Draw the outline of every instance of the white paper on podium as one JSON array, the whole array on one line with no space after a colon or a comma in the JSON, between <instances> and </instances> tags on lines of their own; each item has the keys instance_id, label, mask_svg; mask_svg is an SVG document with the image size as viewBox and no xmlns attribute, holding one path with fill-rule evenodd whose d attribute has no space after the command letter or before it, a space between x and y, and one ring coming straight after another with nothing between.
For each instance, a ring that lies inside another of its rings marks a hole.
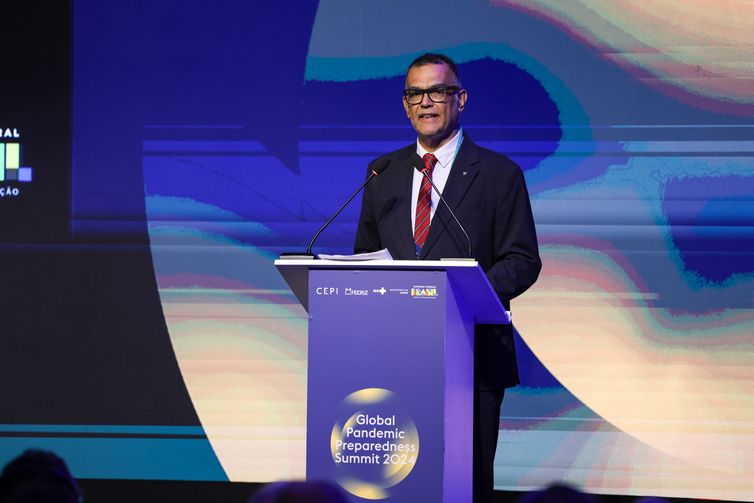
<instances>
[{"instance_id":1,"label":"white paper on podium","mask_svg":"<svg viewBox=\"0 0 754 503\"><path fill-rule=\"evenodd\" d=\"M319 254L318 257L323 260L344 261L360 261L383 260L394 260L389 252L386 248L378 251L353 255L335 255Z\"/></svg>"}]
</instances>

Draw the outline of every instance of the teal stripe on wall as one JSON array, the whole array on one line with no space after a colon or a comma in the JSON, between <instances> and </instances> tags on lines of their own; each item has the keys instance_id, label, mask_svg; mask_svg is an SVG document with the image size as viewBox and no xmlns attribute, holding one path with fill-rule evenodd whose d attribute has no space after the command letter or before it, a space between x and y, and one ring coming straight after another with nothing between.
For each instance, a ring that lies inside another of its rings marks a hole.
<instances>
[{"instance_id":1,"label":"teal stripe on wall","mask_svg":"<svg viewBox=\"0 0 754 503\"><path fill-rule=\"evenodd\" d=\"M42 424L0 424L0 437L4 433L67 433L90 434L143 434L150 435L154 434L177 435L204 435L205 433L201 426L173 426L139 425L64 425Z\"/></svg>"},{"instance_id":2,"label":"teal stripe on wall","mask_svg":"<svg viewBox=\"0 0 754 503\"><path fill-rule=\"evenodd\" d=\"M75 478L105 479L193 480L202 481L228 481L226 475L206 438L140 438L58 437L10 436L4 437L0 432L0 467L27 449L41 449L53 451L65 460ZM142 427L135 427L141 429L140 434L175 434L175 429L184 427L148 427L149 433ZM113 427L107 432L134 433L131 427ZM104 431L91 431L100 427L81 426L91 433L104 433ZM73 431L78 427L66 427Z\"/></svg>"}]
</instances>

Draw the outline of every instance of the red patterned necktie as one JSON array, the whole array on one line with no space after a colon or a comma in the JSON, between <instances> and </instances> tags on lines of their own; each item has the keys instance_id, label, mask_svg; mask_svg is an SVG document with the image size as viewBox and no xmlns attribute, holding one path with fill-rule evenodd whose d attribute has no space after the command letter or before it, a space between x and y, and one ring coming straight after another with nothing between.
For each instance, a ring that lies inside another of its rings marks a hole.
<instances>
[{"instance_id":1,"label":"red patterned necktie","mask_svg":"<svg viewBox=\"0 0 754 503\"><path fill-rule=\"evenodd\" d=\"M430 225L431 196L432 186L429 180L423 176L417 200L415 219L415 224L414 239L416 246L417 256L419 255L427 237ZM433 169L437 161L436 157L430 153L426 153L423 157L425 168L422 172L426 172L431 179Z\"/></svg>"}]
</instances>

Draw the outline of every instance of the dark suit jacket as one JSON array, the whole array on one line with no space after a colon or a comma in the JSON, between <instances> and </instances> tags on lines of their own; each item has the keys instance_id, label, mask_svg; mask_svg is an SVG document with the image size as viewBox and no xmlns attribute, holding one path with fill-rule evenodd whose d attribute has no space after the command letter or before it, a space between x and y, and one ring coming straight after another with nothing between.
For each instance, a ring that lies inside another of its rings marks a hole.
<instances>
[{"instance_id":1,"label":"dark suit jacket","mask_svg":"<svg viewBox=\"0 0 754 503\"><path fill-rule=\"evenodd\" d=\"M510 309L510 300L523 292L536 281L541 267L531 207L522 171L514 162L502 155L477 146L465 135L443 191L443 197L451 207L471 238L473 254L483 269L506 309ZM412 159L417 147L413 144L385 156L391 163L384 172L372 180L365 190L355 244L355 253L369 252L387 248L394 259L409 260L417 258L412 234L411 193L413 172ZM518 384L518 377L511 326L481 325L475 329L475 362L477 386L483 390L497 390ZM468 242L443 204L439 204L432 219L428 236L419 259L433 260L468 256Z\"/></svg>"}]
</instances>

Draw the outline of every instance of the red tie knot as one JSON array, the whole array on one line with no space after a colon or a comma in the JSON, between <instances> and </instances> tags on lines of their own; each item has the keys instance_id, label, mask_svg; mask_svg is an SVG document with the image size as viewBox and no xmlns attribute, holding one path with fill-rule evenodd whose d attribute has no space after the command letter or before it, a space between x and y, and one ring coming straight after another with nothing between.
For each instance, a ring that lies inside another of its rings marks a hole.
<instances>
[{"instance_id":1,"label":"red tie knot","mask_svg":"<svg viewBox=\"0 0 754 503\"><path fill-rule=\"evenodd\" d=\"M430 153L426 153L423 157L423 162L424 160L425 168L428 170L430 177L431 175L434 167L437 162L437 158L432 154Z\"/></svg>"}]
</instances>

